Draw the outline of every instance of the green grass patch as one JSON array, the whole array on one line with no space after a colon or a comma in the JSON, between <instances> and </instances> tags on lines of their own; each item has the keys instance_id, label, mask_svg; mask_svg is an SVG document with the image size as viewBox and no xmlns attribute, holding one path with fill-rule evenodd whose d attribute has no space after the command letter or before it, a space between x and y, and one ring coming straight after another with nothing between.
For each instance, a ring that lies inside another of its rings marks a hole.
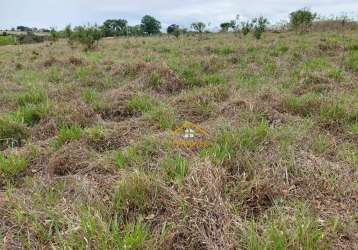
<instances>
[{"instance_id":1,"label":"green grass patch","mask_svg":"<svg viewBox=\"0 0 358 250\"><path fill-rule=\"evenodd\" d=\"M188 172L189 168L188 163L185 157L184 157L180 154L172 154L165 156L160 163L161 168L163 169L166 175L167 180L170 181L174 182L178 185L181 185L184 179Z\"/></svg>"},{"instance_id":2,"label":"green grass patch","mask_svg":"<svg viewBox=\"0 0 358 250\"><path fill-rule=\"evenodd\" d=\"M0 152L0 175L6 180L10 181L12 180L25 170L28 166L29 162L28 161L25 157L11 153L6 153Z\"/></svg>"},{"instance_id":3,"label":"green grass patch","mask_svg":"<svg viewBox=\"0 0 358 250\"><path fill-rule=\"evenodd\" d=\"M63 145L68 142L77 140L81 139L84 133L84 131L79 125L75 124L76 125L67 126L60 128L57 138L54 141L54 146L57 148L61 147Z\"/></svg>"}]
</instances>

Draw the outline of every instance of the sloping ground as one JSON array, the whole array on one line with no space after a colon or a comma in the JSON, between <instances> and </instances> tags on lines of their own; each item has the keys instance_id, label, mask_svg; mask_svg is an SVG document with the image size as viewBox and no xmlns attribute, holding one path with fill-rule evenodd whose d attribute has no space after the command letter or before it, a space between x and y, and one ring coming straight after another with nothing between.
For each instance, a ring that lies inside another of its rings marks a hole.
<instances>
[{"instance_id":1,"label":"sloping ground","mask_svg":"<svg viewBox=\"0 0 358 250\"><path fill-rule=\"evenodd\" d=\"M0 231L1 247L7 249L358 249L358 38L355 32L342 34L331 32L298 35L294 33L266 34L260 41L228 34L183 37L178 39L169 37L104 39L95 51L85 52L79 47L71 47L64 41L52 44L0 47L0 145L2 152L0 156ZM209 145L191 150L175 145L171 132L185 121L195 122L209 133Z\"/></svg>"}]
</instances>

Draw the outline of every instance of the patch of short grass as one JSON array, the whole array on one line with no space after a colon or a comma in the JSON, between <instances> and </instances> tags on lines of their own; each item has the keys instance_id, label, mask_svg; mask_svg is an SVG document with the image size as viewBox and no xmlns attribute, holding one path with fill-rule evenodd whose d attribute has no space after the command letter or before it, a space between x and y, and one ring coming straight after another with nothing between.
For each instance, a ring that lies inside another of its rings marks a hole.
<instances>
[{"instance_id":1,"label":"patch of short grass","mask_svg":"<svg viewBox=\"0 0 358 250\"><path fill-rule=\"evenodd\" d=\"M313 151L317 154L324 154L328 152L332 147L333 146L332 143L331 139L326 135L322 134L319 134L319 135L315 137L313 141L312 146Z\"/></svg>"},{"instance_id":2,"label":"patch of short grass","mask_svg":"<svg viewBox=\"0 0 358 250\"><path fill-rule=\"evenodd\" d=\"M225 129L219 132L218 136L215 140L208 148L203 150L201 153L204 156L210 156L217 160L221 162L225 160L230 160L234 158L238 151L254 151L258 149L260 145L265 139L268 135L269 131L268 123L262 122L260 125L251 127L245 127L234 130L230 129Z\"/></svg>"},{"instance_id":3,"label":"patch of short grass","mask_svg":"<svg viewBox=\"0 0 358 250\"><path fill-rule=\"evenodd\" d=\"M90 88L89 89L85 89L82 93L82 97L87 104L91 105L94 110L96 111L101 110L102 107L104 106L103 101L100 95L97 90Z\"/></svg>"},{"instance_id":4,"label":"patch of short grass","mask_svg":"<svg viewBox=\"0 0 358 250\"><path fill-rule=\"evenodd\" d=\"M0 176L1 176L7 180L12 180L16 177L27 168L29 163L26 157L12 153L11 152L7 153L0 152Z\"/></svg>"},{"instance_id":5,"label":"patch of short grass","mask_svg":"<svg viewBox=\"0 0 358 250\"><path fill-rule=\"evenodd\" d=\"M72 141L81 139L84 132L84 131L79 125L75 124L76 125L65 126L60 128L58 134L57 138L54 141L54 145L57 149L66 143Z\"/></svg>"},{"instance_id":6,"label":"patch of short grass","mask_svg":"<svg viewBox=\"0 0 358 250\"><path fill-rule=\"evenodd\" d=\"M135 96L131 98L127 105L128 109L132 111L148 112L149 111L153 109L153 108L156 104L154 100L150 97L146 95L135 95Z\"/></svg>"},{"instance_id":7,"label":"patch of short grass","mask_svg":"<svg viewBox=\"0 0 358 250\"><path fill-rule=\"evenodd\" d=\"M171 154L167 155L161 160L160 165L161 167L164 171L168 180L174 182L178 185L181 185L184 179L188 172L189 168L188 163L185 157L184 157L180 154L176 153L178 154Z\"/></svg>"},{"instance_id":8,"label":"patch of short grass","mask_svg":"<svg viewBox=\"0 0 358 250\"><path fill-rule=\"evenodd\" d=\"M48 114L49 107L47 103L42 103L40 104L27 104L26 106L22 106L18 108L15 112L10 112L9 114L15 121L19 122L24 123L29 126L33 126L37 123Z\"/></svg>"},{"instance_id":9,"label":"patch of short grass","mask_svg":"<svg viewBox=\"0 0 358 250\"><path fill-rule=\"evenodd\" d=\"M138 111L144 113L144 118L156 124L157 124L160 129L166 129L173 128L175 124L175 119L176 119L174 110L170 106L158 101L153 100L151 97L144 95L136 95L128 102L127 106L130 111Z\"/></svg>"},{"instance_id":10,"label":"patch of short grass","mask_svg":"<svg viewBox=\"0 0 358 250\"><path fill-rule=\"evenodd\" d=\"M287 214L283 209L277 208L272 211L269 217L267 217L262 225L254 221L249 224L245 241L245 248L253 250L268 249L319 249L323 247L322 243L325 235L319 224L318 220L308 211L307 207L301 206L295 208L293 215Z\"/></svg>"},{"instance_id":11,"label":"patch of short grass","mask_svg":"<svg viewBox=\"0 0 358 250\"><path fill-rule=\"evenodd\" d=\"M22 106L25 106L29 104L39 104L45 101L46 97L45 92L42 88L38 87L34 87L30 89L30 90L23 93L18 94L16 97L17 103Z\"/></svg>"},{"instance_id":12,"label":"patch of short grass","mask_svg":"<svg viewBox=\"0 0 358 250\"><path fill-rule=\"evenodd\" d=\"M2 116L4 117L0 117L0 145L15 145L19 144L22 140L26 139L29 135L28 129L26 127L23 123L14 120L9 116Z\"/></svg>"},{"instance_id":13,"label":"patch of short grass","mask_svg":"<svg viewBox=\"0 0 358 250\"><path fill-rule=\"evenodd\" d=\"M141 167L145 166L147 162L153 161L158 157L160 153L160 149L161 145L159 139L151 137L148 137L136 143L129 146L125 149L118 151L115 158L116 164L119 168L123 168L127 166L132 167Z\"/></svg>"}]
</instances>

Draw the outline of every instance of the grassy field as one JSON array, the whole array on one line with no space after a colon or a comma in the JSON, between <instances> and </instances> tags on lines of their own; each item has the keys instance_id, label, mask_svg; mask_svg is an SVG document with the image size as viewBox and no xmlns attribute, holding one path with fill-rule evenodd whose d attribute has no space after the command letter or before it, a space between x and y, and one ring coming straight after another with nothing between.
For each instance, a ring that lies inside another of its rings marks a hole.
<instances>
[{"instance_id":1,"label":"grassy field","mask_svg":"<svg viewBox=\"0 0 358 250\"><path fill-rule=\"evenodd\" d=\"M16 38L13 36L7 35L9 36L0 36L0 46L8 45L12 45L16 43Z\"/></svg>"},{"instance_id":2,"label":"grassy field","mask_svg":"<svg viewBox=\"0 0 358 250\"><path fill-rule=\"evenodd\" d=\"M0 47L0 239L0 248L13 249L358 249L358 31L334 32L316 32L307 34L285 33L266 33L262 40L228 34L206 34L201 37L167 37L103 39L95 51L84 52L82 48L68 45L66 41L29 45ZM203 127L209 133L209 146L189 150L173 144L172 131L185 121L190 121Z\"/></svg>"}]
</instances>

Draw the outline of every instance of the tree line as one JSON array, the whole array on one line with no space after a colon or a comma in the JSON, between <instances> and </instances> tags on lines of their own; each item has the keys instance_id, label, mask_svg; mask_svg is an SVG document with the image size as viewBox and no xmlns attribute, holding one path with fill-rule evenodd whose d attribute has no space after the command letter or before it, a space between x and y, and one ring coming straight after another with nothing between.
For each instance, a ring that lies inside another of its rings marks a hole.
<instances>
[{"instance_id":1,"label":"tree line","mask_svg":"<svg viewBox=\"0 0 358 250\"><path fill-rule=\"evenodd\" d=\"M129 36L148 36L161 34L162 28L161 22L154 17L146 14L141 20L140 24L132 26L128 25L128 21L124 19L108 19L101 25L91 25L77 26L73 28L70 25L66 26L64 30L57 31L53 28L46 30L49 34L50 40L55 41L61 38L67 38L70 43L79 42L85 45L86 49L90 49L94 48L102 37ZM231 20L220 24L221 32L236 32L245 36L251 33L256 39L260 39L266 30L269 23L267 18L261 16L245 22L239 22L239 20ZM317 14L312 12L309 9L306 8L290 13L290 26L297 31L307 31L317 17ZM195 22L190 25L191 29L183 28L176 24L169 25L166 29L167 34L177 37L184 34L192 32L201 34L210 31L206 30L207 26L204 22ZM24 26L18 26L18 29L31 33L31 29Z\"/></svg>"}]
</instances>

